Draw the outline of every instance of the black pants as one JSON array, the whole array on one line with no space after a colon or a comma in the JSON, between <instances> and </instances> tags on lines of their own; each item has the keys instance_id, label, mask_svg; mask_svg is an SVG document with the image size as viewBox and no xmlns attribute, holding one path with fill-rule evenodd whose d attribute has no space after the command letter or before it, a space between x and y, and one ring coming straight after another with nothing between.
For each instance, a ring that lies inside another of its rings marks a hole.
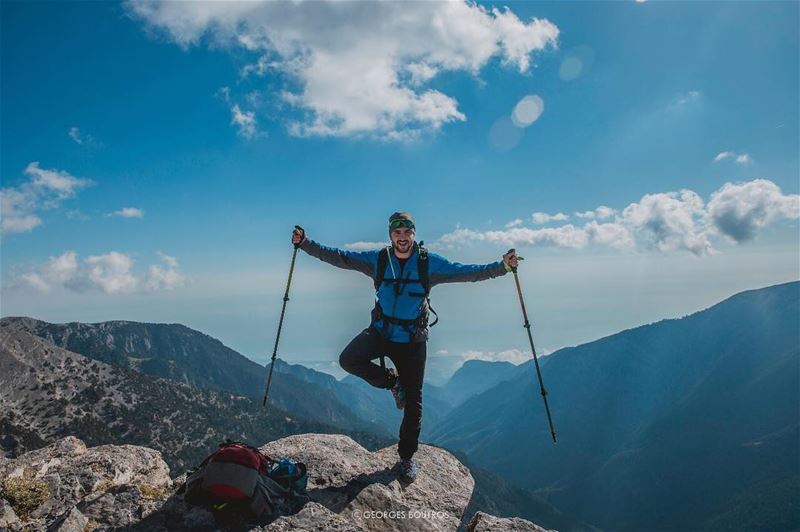
<instances>
[{"instance_id":1,"label":"black pants","mask_svg":"<svg viewBox=\"0 0 800 532\"><path fill-rule=\"evenodd\" d=\"M381 336L378 330L370 326L357 335L342 352L339 359L341 367L346 371L363 379L373 386L380 388L391 388L394 383L390 372L371 361L383 355L391 359L397 371L400 382L405 389L406 399L404 414L399 433L398 453L402 459L411 458L418 448L418 440L421 428L422 408L422 389L426 358L426 342L410 343L401 343L388 341Z\"/></svg>"}]
</instances>

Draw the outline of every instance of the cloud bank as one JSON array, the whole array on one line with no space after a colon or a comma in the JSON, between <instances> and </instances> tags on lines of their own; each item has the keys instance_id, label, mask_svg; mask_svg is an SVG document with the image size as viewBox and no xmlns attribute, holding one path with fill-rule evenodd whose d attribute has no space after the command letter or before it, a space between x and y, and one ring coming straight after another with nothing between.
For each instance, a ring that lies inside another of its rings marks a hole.
<instances>
[{"instance_id":1,"label":"cloud bank","mask_svg":"<svg viewBox=\"0 0 800 532\"><path fill-rule=\"evenodd\" d=\"M277 0L266 2L172 2L130 1L125 4L129 15L143 23L147 30L161 35L184 48L201 45L254 54L258 59L241 70L242 77L272 75L283 79L287 86L280 94L282 101L297 110L299 115L287 124L289 133L298 136L329 136L338 137L368 135L390 140L408 139L424 131L439 130L443 124L467 120L453 97L425 86L435 77L447 71L463 71L476 76L493 58L523 74L532 68L532 54L556 45L559 29L547 19L522 20L508 8L489 8L462 1L432 2L315 2ZM247 122L246 112L239 117Z\"/></svg>"},{"instance_id":2,"label":"cloud bank","mask_svg":"<svg viewBox=\"0 0 800 532\"><path fill-rule=\"evenodd\" d=\"M77 292L97 291L107 294L151 293L179 288L185 284L186 278L180 273L177 259L159 252L162 264L149 265L144 275L138 275L133 272L134 261L129 255L114 251L101 255L90 256L80 261L75 251L68 251L56 257L52 257L45 263L17 277L14 285L32 288L45 294L56 288L62 288Z\"/></svg>"},{"instance_id":3,"label":"cloud bank","mask_svg":"<svg viewBox=\"0 0 800 532\"><path fill-rule=\"evenodd\" d=\"M719 235L732 242L743 243L755 238L759 230L780 219L800 219L800 195L784 194L774 182L762 178L743 183L727 183L711 195L707 205L697 192L685 189L681 191L649 194L619 211L603 206L590 211L575 213L578 217L590 220L582 225L567 224L555 227L537 228L522 227L518 219L509 222L504 230L480 231L459 227L436 240L437 247L448 249L477 242L488 242L504 246L552 246L562 248L581 249L591 245L605 246L619 250L650 249L662 252L687 251L698 256L716 252L711 239ZM553 216L545 215L538 220L554 220Z\"/></svg>"}]
</instances>

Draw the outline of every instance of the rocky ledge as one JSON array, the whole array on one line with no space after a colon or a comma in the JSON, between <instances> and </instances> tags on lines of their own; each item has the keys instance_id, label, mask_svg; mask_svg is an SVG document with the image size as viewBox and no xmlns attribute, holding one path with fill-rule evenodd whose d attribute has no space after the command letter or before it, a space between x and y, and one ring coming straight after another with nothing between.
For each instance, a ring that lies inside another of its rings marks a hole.
<instances>
[{"instance_id":1,"label":"rocky ledge","mask_svg":"<svg viewBox=\"0 0 800 532\"><path fill-rule=\"evenodd\" d=\"M220 528L211 513L202 508L186 504L178 491L186 475L171 480L167 466L158 451L133 445L107 445L88 448L78 438L68 437L39 450L28 452L14 459L0 458L0 529L75 532L121 529L134 530L212 530ZM369 531L452 531L458 528L472 493L474 481L468 469L446 450L423 444L415 456L421 472L414 483L406 485L396 479L396 445L371 453L345 435L303 434L276 440L263 446L262 450L272 456L287 455L307 464L309 471L308 493L311 498L296 513L280 516L268 523L244 527L252 531L327 530L346 532ZM466 531L509 530L545 532L540 526L518 518L499 518L478 511L468 522Z\"/></svg>"}]
</instances>

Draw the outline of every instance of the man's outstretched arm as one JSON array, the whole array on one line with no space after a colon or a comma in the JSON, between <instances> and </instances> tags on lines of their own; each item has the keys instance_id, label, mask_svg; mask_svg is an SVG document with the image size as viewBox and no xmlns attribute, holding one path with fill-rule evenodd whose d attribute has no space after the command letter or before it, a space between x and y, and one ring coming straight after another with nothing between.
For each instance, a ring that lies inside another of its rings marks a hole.
<instances>
[{"instance_id":1,"label":"man's outstretched arm","mask_svg":"<svg viewBox=\"0 0 800 532\"><path fill-rule=\"evenodd\" d=\"M295 229L292 239L293 243L301 242L299 248L314 257L340 268L359 271L373 278L376 261L375 256L377 252L373 251L357 252L325 246L307 238L304 232L299 231Z\"/></svg>"},{"instance_id":2,"label":"man's outstretched arm","mask_svg":"<svg viewBox=\"0 0 800 532\"><path fill-rule=\"evenodd\" d=\"M506 254L502 260L487 264L464 264L452 262L437 254L430 252L430 280L431 286L442 283L461 282L476 282L504 275L510 271L510 266L516 266L516 255L513 249Z\"/></svg>"}]
</instances>

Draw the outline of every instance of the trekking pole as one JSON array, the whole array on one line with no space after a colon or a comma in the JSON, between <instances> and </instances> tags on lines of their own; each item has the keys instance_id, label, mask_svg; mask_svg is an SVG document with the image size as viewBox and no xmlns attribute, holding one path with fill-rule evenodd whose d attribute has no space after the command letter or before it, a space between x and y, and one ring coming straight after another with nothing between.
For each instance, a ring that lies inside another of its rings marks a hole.
<instances>
[{"instance_id":1,"label":"trekking pole","mask_svg":"<svg viewBox=\"0 0 800 532\"><path fill-rule=\"evenodd\" d=\"M288 296L292 278L293 271L296 259L297 252L301 244L294 244L294 249L291 262L286 289L283 299L283 303L279 321L278 330L272 355L262 406L266 406L267 400L272 378L273 371L275 363L282 325L286 309L286 305L289 300ZM305 237L304 230L299 226L295 224L295 229L300 229Z\"/></svg>"},{"instance_id":2,"label":"trekking pole","mask_svg":"<svg viewBox=\"0 0 800 532\"><path fill-rule=\"evenodd\" d=\"M531 325L528 318L522 294L516 266L511 268L513 273L524 319L524 328L526 328L532 351L539 383L540 385L540 392L543 398L549 426L552 437L553 443L556 443L556 434L554 430L550 412L547 399L547 392L544 386L536 352L533 341L531 330ZM522 256L517 258L522 261Z\"/></svg>"}]
</instances>

